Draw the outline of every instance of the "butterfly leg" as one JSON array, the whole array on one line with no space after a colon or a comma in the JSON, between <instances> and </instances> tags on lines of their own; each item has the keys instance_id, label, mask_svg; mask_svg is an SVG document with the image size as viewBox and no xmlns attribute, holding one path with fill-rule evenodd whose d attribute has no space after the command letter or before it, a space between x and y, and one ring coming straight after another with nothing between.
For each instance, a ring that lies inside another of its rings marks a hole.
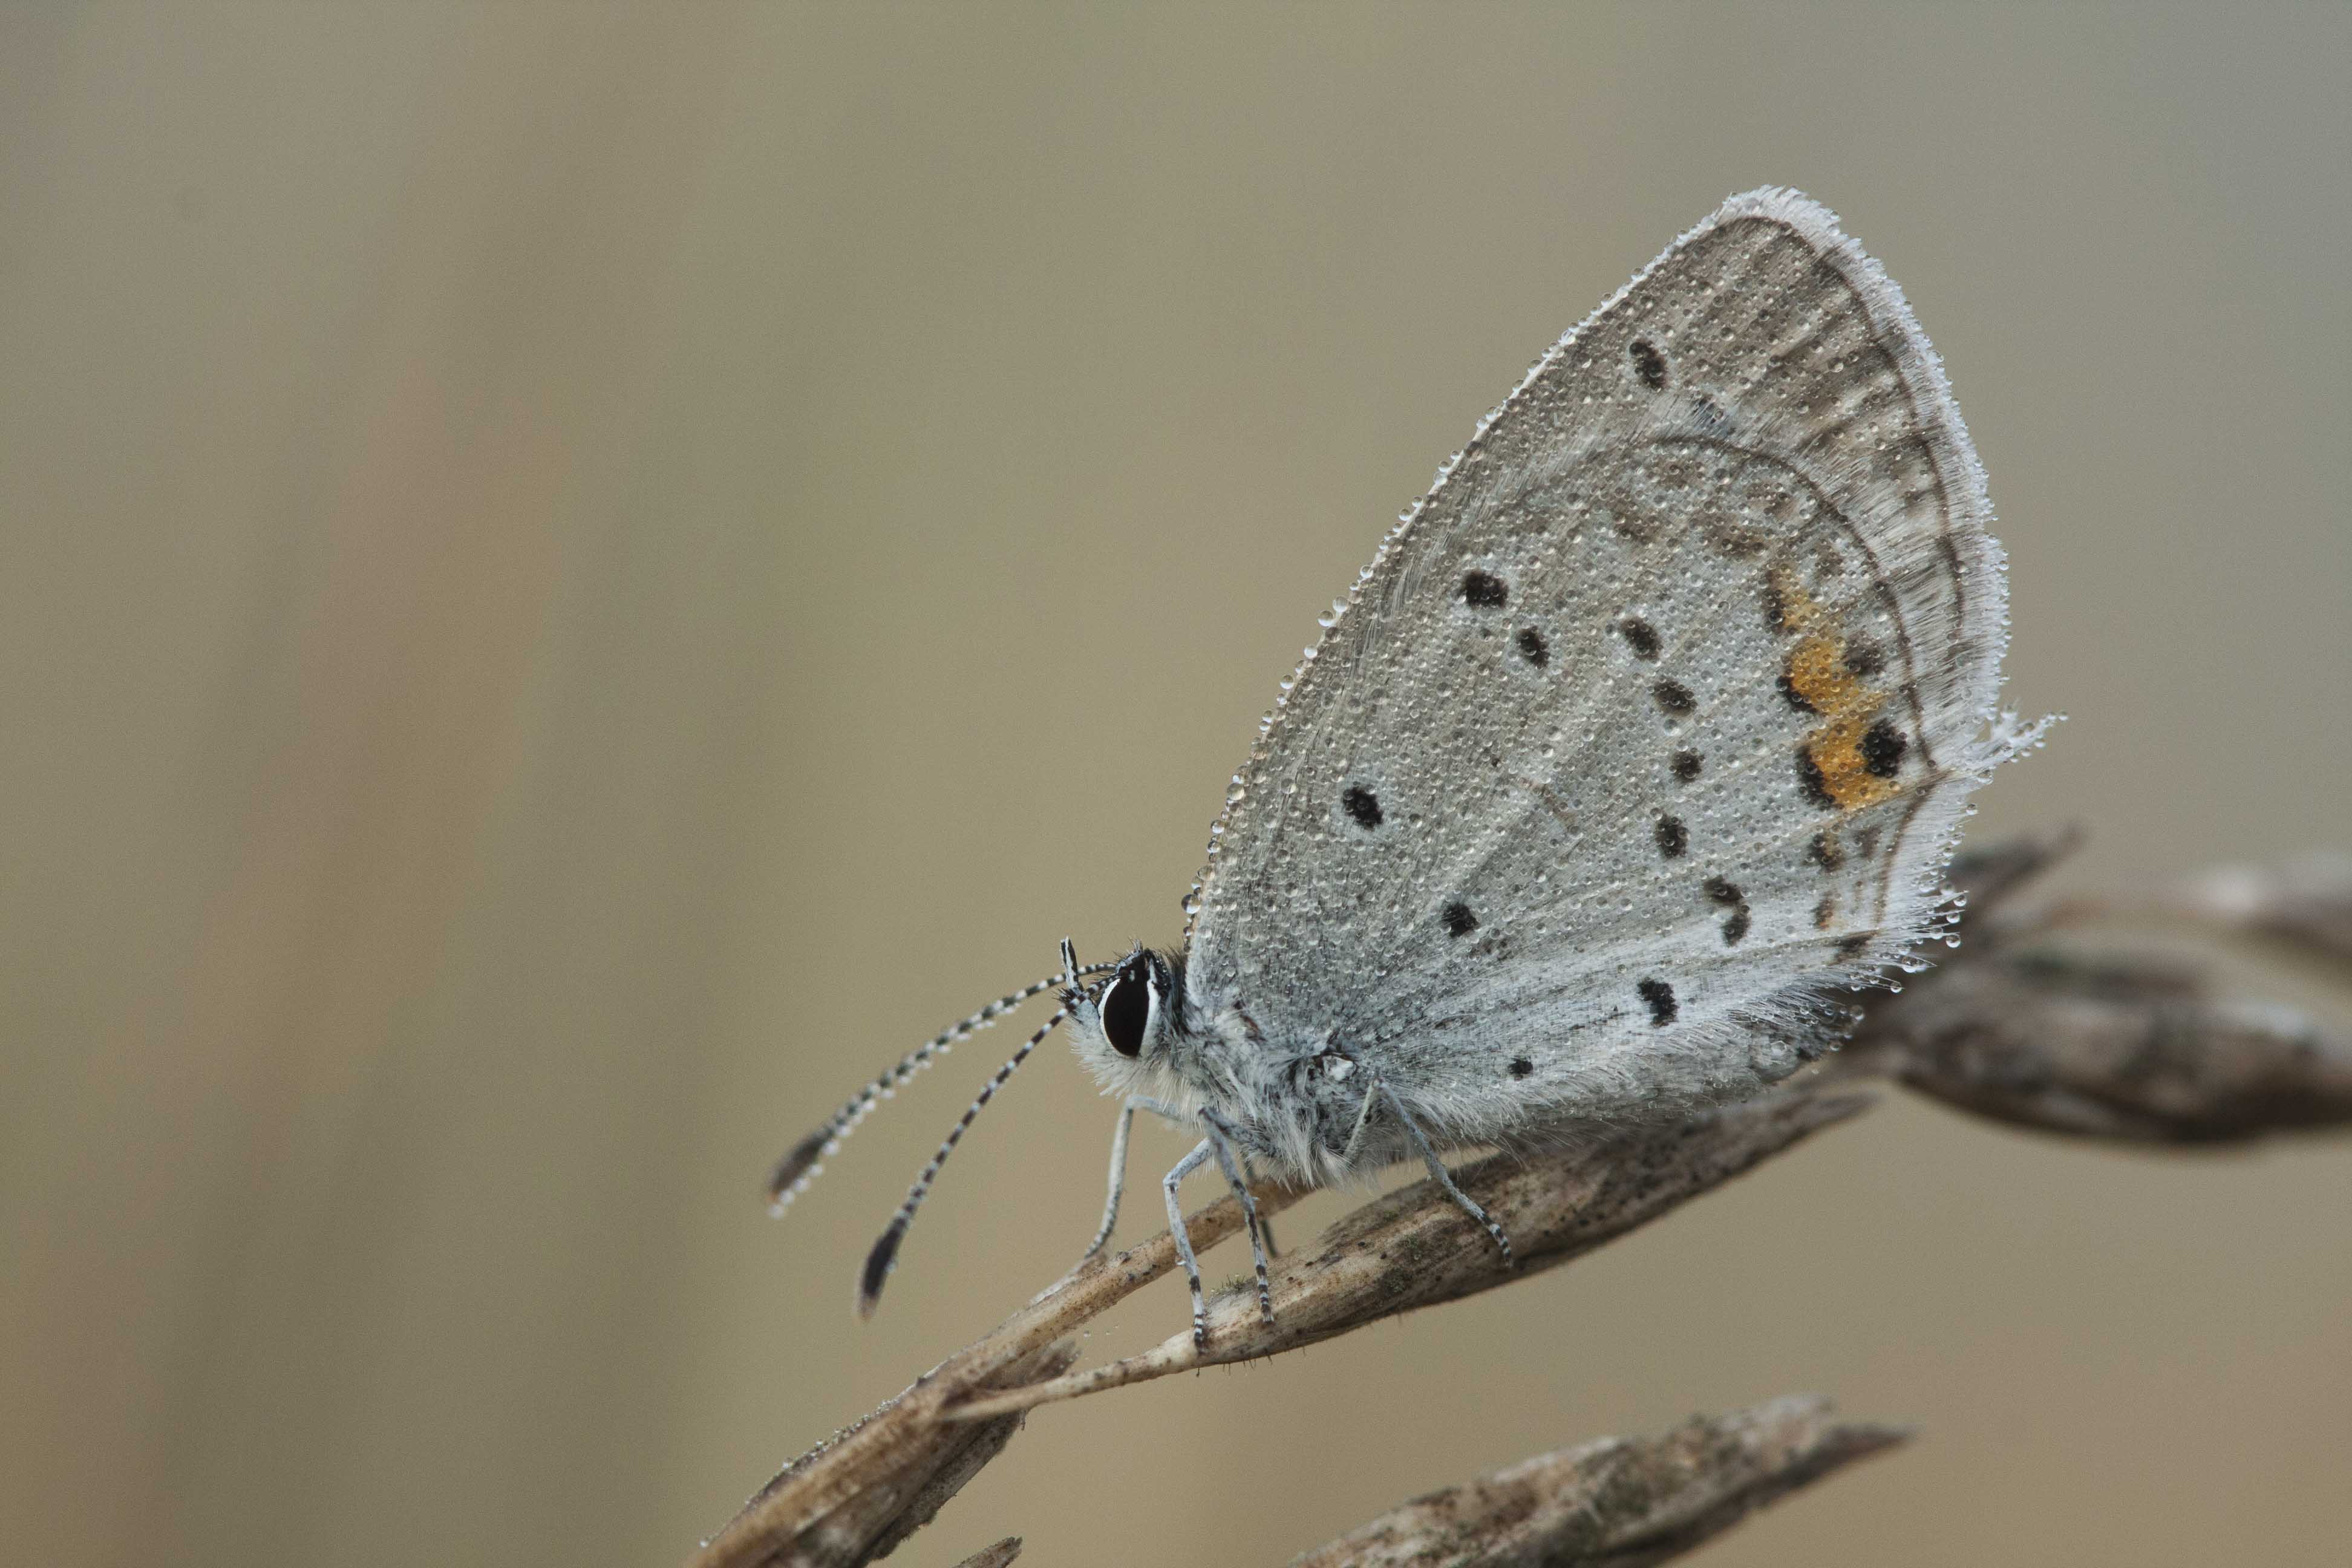
<instances>
[{"instance_id":1,"label":"butterfly leg","mask_svg":"<svg viewBox=\"0 0 2352 1568\"><path fill-rule=\"evenodd\" d=\"M1241 1200L1252 1251L1257 1296L1263 1321L1270 1327L1274 1322L1266 1252L1257 1205L1235 1156L1232 1124L1215 1110L1203 1109L1202 1115L1220 1165L1231 1187Z\"/></svg>"},{"instance_id":2,"label":"butterfly leg","mask_svg":"<svg viewBox=\"0 0 2352 1568\"><path fill-rule=\"evenodd\" d=\"M1196 1351L1206 1350L1205 1307L1201 1275L1183 1216L1178 1191L1181 1180L1211 1159L1214 1146L1206 1138L1165 1174L1162 1182L1171 1236L1189 1280L1192 1312L1192 1335Z\"/></svg>"},{"instance_id":3,"label":"butterfly leg","mask_svg":"<svg viewBox=\"0 0 2352 1568\"><path fill-rule=\"evenodd\" d=\"M1499 1249L1506 1268L1514 1268L1517 1262L1507 1234L1484 1208L1461 1189L1394 1091L1375 1077L1374 1090L1385 1099L1433 1177L1454 1202L1486 1229Z\"/></svg>"},{"instance_id":4,"label":"butterfly leg","mask_svg":"<svg viewBox=\"0 0 2352 1568\"><path fill-rule=\"evenodd\" d=\"M1145 1110L1171 1121L1181 1121L1183 1115L1174 1108L1145 1096L1130 1096L1123 1105L1116 1127L1110 1156L1106 1207L1100 1227L1084 1254L1082 1260L1092 1258L1103 1249L1113 1234L1123 1193L1129 1139L1135 1112Z\"/></svg>"},{"instance_id":5,"label":"butterfly leg","mask_svg":"<svg viewBox=\"0 0 2352 1568\"><path fill-rule=\"evenodd\" d=\"M1269 1259L1277 1259L1283 1255L1272 1233L1270 1216L1261 1215L1257 1220L1259 1233L1263 1240L1265 1253ZM1257 1179L1254 1167L1245 1152L1241 1157L1244 1182L1254 1188Z\"/></svg>"},{"instance_id":6,"label":"butterfly leg","mask_svg":"<svg viewBox=\"0 0 2352 1568\"><path fill-rule=\"evenodd\" d=\"M1340 1156L1343 1164L1352 1166L1358 1158L1374 1110L1381 1098L1376 1076L1363 1097L1349 1137Z\"/></svg>"}]
</instances>

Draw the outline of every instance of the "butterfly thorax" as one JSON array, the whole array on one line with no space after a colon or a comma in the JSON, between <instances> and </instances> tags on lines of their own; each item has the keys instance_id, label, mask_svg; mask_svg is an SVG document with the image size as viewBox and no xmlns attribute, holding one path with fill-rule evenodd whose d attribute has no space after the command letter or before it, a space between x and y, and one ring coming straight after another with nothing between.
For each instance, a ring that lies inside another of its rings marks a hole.
<instances>
[{"instance_id":1,"label":"butterfly thorax","mask_svg":"<svg viewBox=\"0 0 2352 1568\"><path fill-rule=\"evenodd\" d=\"M1401 1132L1371 1102L1374 1079L1351 1048L1328 1032L1284 1025L1263 1017L1242 997L1202 987L1189 974L1182 953L1137 948L1108 982L1071 999L1073 1047L1108 1095L1148 1099L1168 1112L1189 1118L1206 1110L1220 1117L1249 1154L1288 1177L1320 1184L1363 1179L1404 1152Z\"/></svg>"}]
</instances>

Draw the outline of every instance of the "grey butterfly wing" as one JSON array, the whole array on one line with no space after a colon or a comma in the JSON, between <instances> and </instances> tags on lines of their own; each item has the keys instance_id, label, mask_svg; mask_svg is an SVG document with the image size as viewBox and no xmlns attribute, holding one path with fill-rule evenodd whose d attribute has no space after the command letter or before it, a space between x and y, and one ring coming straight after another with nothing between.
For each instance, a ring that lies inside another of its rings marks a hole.
<instances>
[{"instance_id":1,"label":"grey butterfly wing","mask_svg":"<svg viewBox=\"0 0 2352 1568\"><path fill-rule=\"evenodd\" d=\"M1965 796L2012 744L1992 718L2005 626L2004 582L1981 473L1933 353L1894 285L1813 202L1771 189L1733 198L1546 354L1389 539L1297 676L1235 784L1191 901L1191 984L1285 1041L1344 1040L1450 1138L1484 1139L1535 1121L1622 1116L1740 1093L1786 1074L1836 1030L1843 991L1877 978L1929 931Z\"/></svg>"}]
</instances>

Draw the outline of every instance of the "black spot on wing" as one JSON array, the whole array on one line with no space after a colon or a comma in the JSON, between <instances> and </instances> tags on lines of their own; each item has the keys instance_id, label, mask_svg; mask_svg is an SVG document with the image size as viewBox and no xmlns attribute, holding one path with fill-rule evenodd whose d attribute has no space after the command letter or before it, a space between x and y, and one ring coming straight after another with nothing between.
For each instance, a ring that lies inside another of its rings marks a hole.
<instances>
[{"instance_id":1,"label":"black spot on wing","mask_svg":"<svg viewBox=\"0 0 2352 1568\"><path fill-rule=\"evenodd\" d=\"M1477 929L1478 922L1473 911L1464 903L1457 901L1447 904L1443 913L1443 919L1449 935L1460 938Z\"/></svg>"},{"instance_id":2,"label":"black spot on wing","mask_svg":"<svg viewBox=\"0 0 2352 1568\"><path fill-rule=\"evenodd\" d=\"M1806 746L1801 745L1796 753L1799 782L1805 798L1813 805L1829 809L1836 809L1837 803L1828 791L1822 773Z\"/></svg>"},{"instance_id":3,"label":"black spot on wing","mask_svg":"<svg viewBox=\"0 0 2352 1568\"><path fill-rule=\"evenodd\" d=\"M1688 847L1688 834L1686 826L1681 819L1669 814L1660 816L1655 825L1654 835L1657 846L1662 855L1668 858L1679 858Z\"/></svg>"},{"instance_id":4,"label":"black spot on wing","mask_svg":"<svg viewBox=\"0 0 2352 1568\"><path fill-rule=\"evenodd\" d=\"M1861 742L1861 750L1865 773L1877 777L1891 778L1896 776L1908 746L1908 739L1890 721L1879 720L1866 731Z\"/></svg>"},{"instance_id":5,"label":"black spot on wing","mask_svg":"<svg viewBox=\"0 0 2352 1568\"><path fill-rule=\"evenodd\" d=\"M1687 687L1670 679L1656 681L1653 688L1654 700L1665 713L1678 717L1687 715L1695 710L1696 700Z\"/></svg>"},{"instance_id":6,"label":"black spot on wing","mask_svg":"<svg viewBox=\"0 0 2352 1568\"><path fill-rule=\"evenodd\" d=\"M1524 1079L1532 1075L1535 1069L1534 1064L1530 1058L1524 1057L1517 1057L1509 1063L1508 1070L1513 1079Z\"/></svg>"},{"instance_id":7,"label":"black spot on wing","mask_svg":"<svg viewBox=\"0 0 2352 1568\"><path fill-rule=\"evenodd\" d=\"M1675 753L1671 764L1673 773L1678 780L1687 783L1699 777L1702 766L1701 754L1696 751L1685 750Z\"/></svg>"},{"instance_id":8,"label":"black spot on wing","mask_svg":"<svg viewBox=\"0 0 2352 1568\"><path fill-rule=\"evenodd\" d=\"M1495 608L1506 605L1508 596L1508 586L1501 578L1482 570L1472 570L1463 578L1462 590L1465 600L1474 607Z\"/></svg>"},{"instance_id":9,"label":"black spot on wing","mask_svg":"<svg viewBox=\"0 0 2352 1568\"><path fill-rule=\"evenodd\" d=\"M1537 629L1530 627L1520 630L1516 640L1519 651L1535 668L1541 668L1549 664L1549 649L1546 641Z\"/></svg>"},{"instance_id":10,"label":"black spot on wing","mask_svg":"<svg viewBox=\"0 0 2352 1568\"><path fill-rule=\"evenodd\" d=\"M1726 946L1736 945L1751 930L1752 915L1740 888L1721 876L1708 877L1701 886L1710 901L1730 911L1721 929Z\"/></svg>"},{"instance_id":11,"label":"black spot on wing","mask_svg":"<svg viewBox=\"0 0 2352 1568\"><path fill-rule=\"evenodd\" d=\"M1654 346L1645 340L1636 339L1629 344L1628 357L1634 373L1643 384L1653 390L1663 390L1668 382L1668 368L1665 359Z\"/></svg>"},{"instance_id":12,"label":"black spot on wing","mask_svg":"<svg viewBox=\"0 0 2352 1568\"><path fill-rule=\"evenodd\" d=\"M1673 987L1665 980L1648 978L1638 983L1637 991L1648 1007L1653 1026L1664 1026L1674 1022L1678 1013L1678 1005Z\"/></svg>"},{"instance_id":13,"label":"black spot on wing","mask_svg":"<svg viewBox=\"0 0 2352 1568\"><path fill-rule=\"evenodd\" d=\"M1349 785L1343 794L1340 801L1343 808L1355 822L1368 830L1378 827L1384 818L1379 799L1371 791L1360 785Z\"/></svg>"},{"instance_id":14,"label":"black spot on wing","mask_svg":"<svg viewBox=\"0 0 2352 1568\"><path fill-rule=\"evenodd\" d=\"M1659 656L1661 641L1655 629L1646 621L1637 616L1626 616L1618 624L1618 627L1634 656L1645 661L1654 660Z\"/></svg>"}]
</instances>

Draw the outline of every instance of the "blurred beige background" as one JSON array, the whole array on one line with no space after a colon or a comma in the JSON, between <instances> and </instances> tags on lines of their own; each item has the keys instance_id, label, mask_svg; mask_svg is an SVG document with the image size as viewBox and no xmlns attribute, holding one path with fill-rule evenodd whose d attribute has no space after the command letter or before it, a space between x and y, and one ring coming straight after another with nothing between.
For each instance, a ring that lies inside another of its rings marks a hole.
<instances>
[{"instance_id":1,"label":"blurred beige background","mask_svg":"<svg viewBox=\"0 0 2352 1568\"><path fill-rule=\"evenodd\" d=\"M1903 283L1947 361L1989 467L2015 571L2014 700L2074 715L2048 752L1989 790L1979 833L2086 818L2074 886L2151 887L2211 862L2351 844L2352 21L2342 8L1748 8L1105 11L17 5L0 13L0 1537L16 1561L224 1564L675 1562L786 1458L888 1394L1071 1261L1096 1217L1110 1112L1057 1047L1014 1082L950 1167L876 1321L850 1316L856 1262L1008 1034L889 1105L781 1226L756 1200L767 1161L872 1070L941 1022L1080 952L1170 937L1224 782L1326 601L1537 352L1729 191L1786 181L1824 198ZM2010 1134L1900 1101L1572 1270L1296 1356L1048 1411L902 1560L937 1565L1018 1531L1036 1563L1276 1562L1414 1492L1549 1447L1805 1389L1927 1435L1711 1548L1717 1563L2342 1563L2352 1467L2352 1146L2158 1160ZM1118 1316L1115 1345L1176 1331L1181 1296L1163 1285ZM1181 1150L1139 1133L1139 1182Z\"/></svg>"}]
</instances>

